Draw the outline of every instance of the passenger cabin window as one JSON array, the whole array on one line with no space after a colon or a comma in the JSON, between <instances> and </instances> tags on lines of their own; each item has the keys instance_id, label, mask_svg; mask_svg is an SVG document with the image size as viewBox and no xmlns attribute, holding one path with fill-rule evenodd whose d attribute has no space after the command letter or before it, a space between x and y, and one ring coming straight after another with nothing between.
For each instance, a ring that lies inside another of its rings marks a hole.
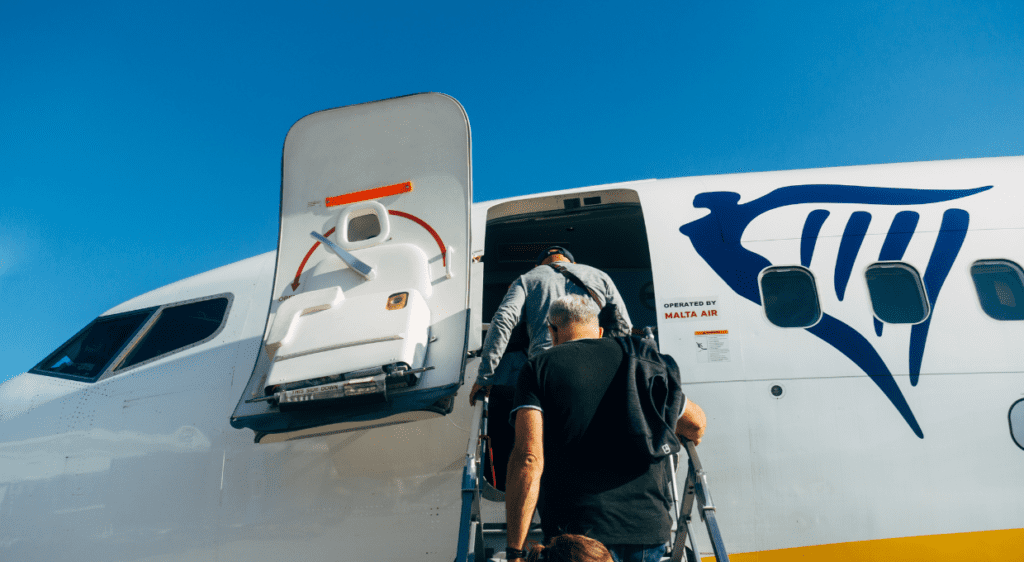
<instances>
[{"instance_id":1,"label":"passenger cabin window","mask_svg":"<svg viewBox=\"0 0 1024 562\"><path fill-rule=\"evenodd\" d=\"M156 309L147 309L123 314L101 317L95 320L70 340L32 369L32 371L60 376L77 380L92 381L99 377L150 317Z\"/></svg>"},{"instance_id":2,"label":"passenger cabin window","mask_svg":"<svg viewBox=\"0 0 1024 562\"><path fill-rule=\"evenodd\" d=\"M1011 407L1009 413L1009 420L1011 436L1017 446L1024 450L1024 399L1019 399Z\"/></svg>"},{"instance_id":3,"label":"passenger cabin window","mask_svg":"<svg viewBox=\"0 0 1024 562\"><path fill-rule=\"evenodd\" d=\"M1008 321L1024 320L1024 273L1019 265L1009 260L982 260L974 263L971 268L971 273L981 305L986 314L997 320Z\"/></svg>"},{"instance_id":4,"label":"passenger cabin window","mask_svg":"<svg viewBox=\"0 0 1024 562\"><path fill-rule=\"evenodd\" d=\"M764 270L761 275L760 284L763 307L768 320L776 326L787 328L804 328L812 326L818 322L821 316L821 311L815 281L810 271L803 267L775 267Z\"/></svg>"},{"instance_id":5,"label":"passenger cabin window","mask_svg":"<svg viewBox=\"0 0 1024 562\"><path fill-rule=\"evenodd\" d=\"M222 326L228 306L228 298L221 297L181 305L166 307L160 310L153 325L129 354L117 369L121 370L203 342L216 334Z\"/></svg>"},{"instance_id":6,"label":"passenger cabin window","mask_svg":"<svg viewBox=\"0 0 1024 562\"><path fill-rule=\"evenodd\" d=\"M922 281L916 269L907 264L891 262L892 263L876 263L869 266L865 273L873 310L876 317L883 322L893 324L914 324L924 321L929 313L929 306Z\"/></svg>"}]
</instances>

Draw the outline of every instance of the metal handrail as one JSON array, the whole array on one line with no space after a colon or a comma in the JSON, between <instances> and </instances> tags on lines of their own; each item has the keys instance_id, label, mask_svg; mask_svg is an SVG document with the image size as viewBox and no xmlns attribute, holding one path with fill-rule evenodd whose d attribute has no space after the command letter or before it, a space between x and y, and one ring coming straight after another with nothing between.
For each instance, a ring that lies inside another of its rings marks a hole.
<instances>
[{"instance_id":1,"label":"metal handrail","mask_svg":"<svg viewBox=\"0 0 1024 562\"><path fill-rule=\"evenodd\" d=\"M716 508L712 500L708 486L707 474L703 469L693 443L684 439L683 443L689 456L685 492L680 510L677 516L677 528L671 556L672 562L681 562L686 554L686 541L688 537L693 558L687 562L699 561L699 553L691 524L694 499L698 505L700 517L705 523L715 559L719 562L728 562L728 557L716 518ZM675 463L673 458L671 465L673 476L675 472Z\"/></svg>"},{"instance_id":2,"label":"metal handrail","mask_svg":"<svg viewBox=\"0 0 1024 562\"><path fill-rule=\"evenodd\" d=\"M479 469L481 445L480 434L487 429L482 424L487 403L487 399L480 392L474 409L471 427L472 428L468 444L462 482L462 501L458 541L455 562L483 561L483 547L482 526L480 516Z\"/></svg>"},{"instance_id":3,"label":"metal handrail","mask_svg":"<svg viewBox=\"0 0 1024 562\"><path fill-rule=\"evenodd\" d=\"M333 253L354 271L368 281L374 280L376 276L375 270L370 266L316 231L312 231L310 235L322 244Z\"/></svg>"}]
</instances>

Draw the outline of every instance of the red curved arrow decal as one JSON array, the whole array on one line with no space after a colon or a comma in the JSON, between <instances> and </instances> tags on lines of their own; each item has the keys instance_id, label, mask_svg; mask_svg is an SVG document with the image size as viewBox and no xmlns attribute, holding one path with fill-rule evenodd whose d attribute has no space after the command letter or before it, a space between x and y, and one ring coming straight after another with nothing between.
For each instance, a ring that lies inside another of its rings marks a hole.
<instances>
[{"instance_id":1,"label":"red curved arrow decal","mask_svg":"<svg viewBox=\"0 0 1024 562\"><path fill-rule=\"evenodd\" d=\"M397 216L411 220L422 226L424 228L431 234L439 246L442 256L442 265L446 265L446 248L440 236L428 223L417 217L408 213L392 210L387 211L391 215Z\"/></svg>"},{"instance_id":2,"label":"red curved arrow decal","mask_svg":"<svg viewBox=\"0 0 1024 562\"><path fill-rule=\"evenodd\" d=\"M388 214L408 219L418 224L428 231L437 243L440 249L442 257L442 265L446 266L447 252L446 248L439 234L427 223L421 219L411 214L399 211L389 210ZM294 293L300 285L300 277L306 264L314 252L319 246L321 242L317 241L311 247L300 264L291 286ZM324 237L329 237L336 229L332 228L323 234Z\"/></svg>"},{"instance_id":3,"label":"red curved arrow decal","mask_svg":"<svg viewBox=\"0 0 1024 562\"><path fill-rule=\"evenodd\" d=\"M309 250L300 264L291 285L293 292L296 291L300 283L299 279L306 264L314 252L320 244L320 242L316 241ZM331 235L336 229L332 228L322 235L326 238Z\"/></svg>"}]
</instances>

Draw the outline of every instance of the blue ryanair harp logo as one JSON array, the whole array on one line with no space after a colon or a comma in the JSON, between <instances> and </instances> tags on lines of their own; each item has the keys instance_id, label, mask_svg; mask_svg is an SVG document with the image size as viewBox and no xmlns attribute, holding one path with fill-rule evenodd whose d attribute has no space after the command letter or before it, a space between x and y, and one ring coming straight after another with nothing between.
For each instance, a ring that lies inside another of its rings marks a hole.
<instances>
[{"instance_id":1,"label":"blue ryanair harp logo","mask_svg":"<svg viewBox=\"0 0 1024 562\"><path fill-rule=\"evenodd\" d=\"M756 217L773 210L798 204L852 204L898 206L911 206L956 200L989 190L992 186L955 190L925 190L841 185L815 184L782 187L747 203L739 204L740 194L733 192L706 192L694 196L693 207L710 209L708 215L680 227L680 232L689 237L695 250L725 283L739 295L761 306L757 275L771 264L768 259L743 247L741 241L743 232ZM850 326L823 311L820 321L806 330L841 352L869 376L899 412L917 436L923 438L923 432L886 364L866 337ZM967 234L969 215L964 209L949 208L944 212L940 230L923 277L927 297L933 312L941 289ZM872 214L858 210L850 216L844 231L834 272L834 285L838 300L843 300L855 260L868 229ZM900 261L915 231L919 218L918 212L904 210L895 216L880 250L879 261ZM827 209L810 211L803 225L800 253L801 265L809 267L820 229L830 214ZM909 348L909 378L913 386L917 385L931 318L930 314L926 320L912 327ZM883 325L875 318L875 334L881 337Z\"/></svg>"}]
</instances>

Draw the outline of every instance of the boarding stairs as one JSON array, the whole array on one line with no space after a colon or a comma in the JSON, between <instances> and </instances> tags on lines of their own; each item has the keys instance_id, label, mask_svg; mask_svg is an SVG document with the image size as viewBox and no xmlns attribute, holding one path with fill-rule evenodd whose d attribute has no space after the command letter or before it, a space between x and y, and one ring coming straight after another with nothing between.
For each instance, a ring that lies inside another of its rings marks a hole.
<instances>
[{"instance_id":1,"label":"boarding stairs","mask_svg":"<svg viewBox=\"0 0 1024 562\"><path fill-rule=\"evenodd\" d=\"M484 460L490 453L490 441L487 428L488 422L489 399L481 394L475 405L471 427L476 428L468 445L462 483L462 500L457 552L455 562L505 562L506 524L485 522L482 515L483 511L482 502L504 502L504 494L492 487L482 472L485 466ZM686 477L681 496L675 476L680 455L671 455L668 487L673 503L672 513L673 523L670 542L671 548L662 562L700 562L695 532L694 507L705 525L716 562L728 562L728 557L717 521L716 510L709 491L707 474L703 468L694 444L685 439L683 444L687 454ZM527 539L541 542L542 536L536 514Z\"/></svg>"}]
</instances>

